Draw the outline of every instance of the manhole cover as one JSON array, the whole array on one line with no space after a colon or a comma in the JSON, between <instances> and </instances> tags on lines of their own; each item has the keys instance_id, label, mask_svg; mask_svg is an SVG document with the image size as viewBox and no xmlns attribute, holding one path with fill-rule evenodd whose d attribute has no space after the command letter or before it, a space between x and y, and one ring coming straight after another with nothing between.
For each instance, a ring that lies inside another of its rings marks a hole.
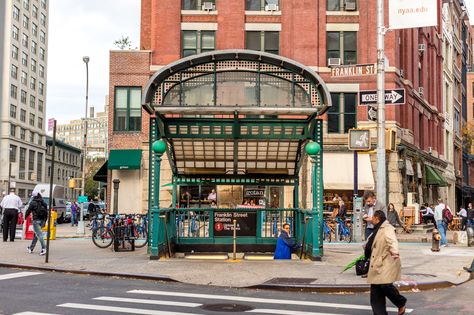
<instances>
[{"instance_id":1,"label":"manhole cover","mask_svg":"<svg viewBox=\"0 0 474 315\"><path fill-rule=\"evenodd\" d=\"M254 307L248 305L236 304L205 304L201 306L202 309L210 311L221 312L244 312L249 311L254 309Z\"/></svg>"}]
</instances>

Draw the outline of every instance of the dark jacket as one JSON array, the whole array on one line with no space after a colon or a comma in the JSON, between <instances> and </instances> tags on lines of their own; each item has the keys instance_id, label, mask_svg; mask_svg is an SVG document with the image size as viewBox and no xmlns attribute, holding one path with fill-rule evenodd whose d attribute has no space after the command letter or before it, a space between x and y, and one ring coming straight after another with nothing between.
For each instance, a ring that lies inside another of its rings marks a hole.
<instances>
[{"instance_id":1,"label":"dark jacket","mask_svg":"<svg viewBox=\"0 0 474 315\"><path fill-rule=\"evenodd\" d=\"M298 248L299 247L294 240L289 237L286 231L282 230L278 239L274 255L274 259L291 259L291 251Z\"/></svg>"},{"instance_id":2,"label":"dark jacket","mask_svg":"<svg viewBox=\"0 0 474 315\"><path fill-rule=\"evenodd\" d=\"M40 209L42 208L40 207L44 207L44 209L48 209L47 205L44 201L42 197L36 195L30 203L27 210L25 214L25 218L27 218L31 212L33 216L33 220L47 220L47 210L46 213L41 213Z\"/></svg>"}]
</instances>

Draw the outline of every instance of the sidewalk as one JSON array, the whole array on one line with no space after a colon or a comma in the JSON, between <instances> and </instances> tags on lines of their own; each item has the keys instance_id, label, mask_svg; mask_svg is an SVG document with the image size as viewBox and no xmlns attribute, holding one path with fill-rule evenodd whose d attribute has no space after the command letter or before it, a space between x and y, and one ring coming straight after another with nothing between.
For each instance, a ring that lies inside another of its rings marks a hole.
<instances>
[{"instance_id":1,"label":"sidewalk","mask_svg":"<svg viewBox=\"0 0 474 315\"><path fill-rule=\"evenodd\" d=\"M44 257L38 256L39 246L32 256L25 251L30 240L18 240L13 243L0 243L0 266L5 265L25 266L41 268L54 268L58 271L99 274L107 274L116 276L133 277L170 281L178 281L191 284L233 287L252 287L291 290L330 291L343 291L347 292L366 291L368 287L365 279L356 276L354 268L341 274L343 267L362 253L361 244L325 244L323 261L315 262L307 260L277 261L255 261L239 260L235 262L230 260L226 261L193 260L176 258L151 261L146 252L146 248L138 249L134 252L113 252L111 248L105 249L97 248L89 238L61 238L76 230L71 228L60 226L57 240L51 241L50 264L44 264ZM402 274L401 289L426 289L443 287L459 284L469 279L469 274L463 270L463 266L470 266L474 255L474 249L463 246L450 246L437 253L430 252L431 244L415 243L401 243L400 247L402 260Z\"/></svg>"}]
</instances>

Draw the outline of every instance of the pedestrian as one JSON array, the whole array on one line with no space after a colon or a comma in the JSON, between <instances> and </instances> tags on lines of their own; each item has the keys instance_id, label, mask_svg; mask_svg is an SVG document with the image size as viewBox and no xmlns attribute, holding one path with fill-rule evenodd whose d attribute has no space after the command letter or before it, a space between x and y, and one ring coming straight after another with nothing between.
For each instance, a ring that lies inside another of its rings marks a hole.
<instances>
[{"instance_id":1,"label":"pedestrian","mask_svg":"<svg viewBox=\"0 0 474 315\"><path fill-rule=\"evenodd\" d=\"M48 217L48 207L44 201L40 193L34 190L32 194L33 199L30 203L26 212L25 217L27 217L32 213L32 222L34 230L34 234L33 239L31 245L26 248L29 254L33 253L36 244L39 239L41 246L40 256L46 255L46 248L45 243L43 238L42 229L44 227Z\"/></svg>"},{"instance_id":2,"label":"pedestrian","mask_svg":"<svg viewBox=\"0 0 474 315\"><path fill-rule=\"evenodd\" d=\"M465 208L461 207L458 213L456 214L460 217L461 221L461 231L465 231L467 226L467 210Z\"/></svg>"},{"instance_id":3,"label":"pedestrian","mask_svg":"<svg viewBox=\"0 0 474 315\"><path fill-rule=\"evenodd\" d=\"M77 226L77 217L78 207L75 201L74 200L71 204L71 225L73 226Z\"/></svg>"},{"instance_id":4,"label":"pedestrian","mask_svg":"<svg viewBox=\"0 0 474 315\"><path fill-rule=\"evenodd\" d=\"M370 236L365 247L365 257L370 257L369 272L368 270L367 280L370 285L370 301L374 315L388 314L386 308L386 297L398 308L398 314L405 314L405 307L407 299L399 293L398 289L392 283L401 279L401 264L398 243L395 232L395 228L387 221L385 213L380 210L376 210L372 217L372 222L375 226L373 232Z\"/></svg>"},{"instance_id":5,"label":"pedestrian","mask_svg":"<svg viewBox=\"0 0 474 315\"><path fill-rule=\"evenodd\" d=\"M369 236L373 231L374 225L372 222L372 217L374 212L380 210L386 213L387 211L385 205L376 199L376 194L372 191L366 191L364 194L364 199L365 205L363 211L363 218L366 222L365 235L365 239L367 240Z\"/></svg>"},{"instance_id":6,"label":"pedestrian","mask_svg":"<svg viewBox=\"0 0 474 315\"><path fill-rule=\"evenodd\" d=\"M277 241L277 243L274 255L274 259L291 259L291 252L301 246L297 244L294 240L290 238L290 225L286 222L283 226Z\"/></svg>"},{"instance_id":7,"label":"pedestrian","mask_svg":"<svg viewBox=\"0 0 474 315\"><path fill-rule=\"evenodd\" d=\"M472 203L470 203L468 204L467 215L467 227L472 226L474 226L474 209Z\"/></svg>"},{"instance_id":8,"label":"pedestrian","mask_svg":"<svg viewBox=\"0 0 474 315\"><path fill-rule=\"evenodd\" d=\"M13 187L10 191L9 195L5 196L2 201L0 205L3 210L3 240L5 243L8 239L8 234L10 237L10 241L14 242L16 230L16 226L18 218L18 214L23 207L23 203L19 197L15 194L15 190Z\"/></svg>"},{"instance_id":9,"label":"pedestrian","mask_svg":"<svg viewBox=\"0 0 474 315\"><path fill-rule=\"evenodd\" d=\"M442 247L446 247L448 246L446 238L446 232L448 227L446 223L443 219L443 210L448 209L450 208L445 204L441 198L439 198L438 201L438 205L435 207L434 212L434 220L435 218L437 228L441 236L441 241L440 243Z\"/></svg>"},{"instance_id":10,"label":"pedestrian","mask_svg":"<svg viewBox=\"0 0 474 315\"><path fill-rule=\"evenodd\" d=\"M410 233L410 232L401 220L397 211L395 208L393 203L389 203L388 209L387 212L387 219L391 225L395 227L398 226L402 227L403 229L406 233Z\"/></svg>"},{"instance_id":11,"label":"pedestrian","mask_svg":"<svg viewBox=\"0 0 474 315\"><path fill-rule=\"evenodd\" d=\"M429 206L428 203L425 203L424 205L424 209L422 209L422 222L426 224L430 222L434 222L434 213L432 207Z\"/></svg>"}]
</instances>

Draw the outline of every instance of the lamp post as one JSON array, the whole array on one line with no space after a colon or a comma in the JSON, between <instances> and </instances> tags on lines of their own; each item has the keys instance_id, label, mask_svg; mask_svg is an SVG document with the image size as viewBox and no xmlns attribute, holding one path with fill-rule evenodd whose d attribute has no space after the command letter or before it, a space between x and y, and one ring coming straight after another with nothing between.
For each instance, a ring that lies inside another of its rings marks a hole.
<instances>
[{"instance_id":1,"label":"lamp post","mask_svg":"<svg viewBox=\"0 0 474 315\"><path fill-rule=\"evenodd\" d=\"M85 192L85 174L86 170L87 148L87 127L88 105L88 88L89 76L88 65L90 58L84 55L83 60L86 66L86 91L85 114L84 125L83 144L83 148L82 153L83 151L82 172L81 195L84 196ZM81 202L81 208L80 219L78 223L78 227L77 234L85 234L84 213L84 202Z\"/></svg>"},{"instance_id":2,"label":"lamp post","mask_svg":"<svg viewBox=\"0 0 474 315\"><path fill-rule=\"evenodd\" d=\"M10 191L11 185L11 172L12 164L11 159L12 147L10 147L9 150L10 153L9 158L9 163L8 176L8 180L7 195Z\"/></svg>"},{"instance_id":3,"label":"lamp post","mask_svg":"<svg viewBox=\"0 0 474 315\"><path fill-rule=\"evenodd\" d=\"M154 154L154 162L153 183L153 208L149 209L148 218L151 223L151 229L150 248L151 259L159 259L159 231L160 227L159 214L159 203L160 181L160 167L162 159L162 155L166 152L166 143L162 140L156 140L152 145L152 150ZM151 155L149 159L153 158ZM166 219L164 223L166 225Z\"/></svg>"}]
</instances>

